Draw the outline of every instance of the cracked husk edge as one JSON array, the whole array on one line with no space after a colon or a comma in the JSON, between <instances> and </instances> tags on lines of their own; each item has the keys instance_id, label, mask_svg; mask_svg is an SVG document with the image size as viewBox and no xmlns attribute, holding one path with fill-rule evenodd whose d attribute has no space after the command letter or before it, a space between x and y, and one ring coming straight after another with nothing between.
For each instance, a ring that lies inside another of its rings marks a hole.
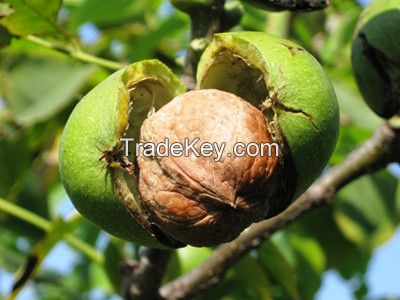
<instances>
[{"instance_id":1,"label":"cracked husk edge","mask_svg":"<svg viewBox=\"0 0 400 300\"><path fill-rule=\"evenodd\" d=\"M78 103L67 122L62 136L60 148L60 176L69 197L79 212L95 224L110 233L121 238L149 247L165 248L142 228L132 217L115 191L113 175L113 170L109 168L101 158L104 150L110 150L120 147L120 138L127 129L129 104L128 85L146 77L157 77L169 88L174 96L185 91L184 87L167 67L157 60L150 60L133 64L112 74L93 89Z\"/></svg>"},{"instance_id":2,"label":"cracked husk edge","mask_svg":"<svg viewBox=\"0 0 400 300\"><path fill-rule=\"evenodd\" d=\"M265 100L275 97L279 103L289 109L284 111L274 104L272 108L277 117L278 125L289 148L284 150L291 154L296 169L292 171L296 176L296 186L289 189L295 189L293 199L299 196L320 174L327 163L333 151L337 138L339 126L339 112L336 97L331 82L316 59L304 49L295 43L269 34L256 32L219 33L204 53L200 61L197 74L198 88L202 89L202 82L213 63L213 59L218 52L228 49L256 67L262 71L268 92ZM225 80L229 80L228 72Z\"/></svg>"}]
</instances>

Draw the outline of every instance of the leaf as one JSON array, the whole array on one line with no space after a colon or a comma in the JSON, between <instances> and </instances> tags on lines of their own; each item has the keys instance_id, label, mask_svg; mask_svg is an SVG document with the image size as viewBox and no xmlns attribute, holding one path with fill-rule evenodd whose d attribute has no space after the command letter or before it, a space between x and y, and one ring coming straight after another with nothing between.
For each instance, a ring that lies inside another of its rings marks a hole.
<instances>
[{"instance_id":1,"label":"leaf","mask_svg":"<svg viewBox=\"0 0 400 300\"><path fill-rule=\"evenodd\" d=\"M326 264L326 260L324 252L316 240L308 236L297 234L289 234L288 236L290 244L293 249L295 256L295 268L297 272L298 284L299 291L302 299L314 299L314 295L320 287L322 274L324 272Z\"/></svg>"},{"instance_id":2,"label":"leaf","mask_svg":"<svg viewBox=\"0 0 400 300\"><path fill-rule=\"evenodd\" d=\"M198 248L190 246L186 246L186 247L178 249L177 252L181 266L182 273L186 273L190 271L201 264L202 263L209 257L212 252L212 249L203 247L204 248Z\"/></svg>"},{"instance_id":3,"label":"leaf","mask_svg":"<svg viewBox=\"0 0 400 300\"><path fill-rule=\"evenodd\" d=\"M104 259L105 257L104 265L104 270L110 282L113 287L114 291L118 292L122 290L121 289L122 275L120 271L120 265L125 259L123 250L124 244L122 240L111 237L106 248L104 252Z\"/></svg>"},{"instance_id":4,"label":"leaf","mask_svg":"<svg viewBox=\"0 0 400 300\"><path fill-rule=\"evenodd\" d=\"M181 264L179 258L177 254L177 251L172 251L164 276L162 280L162 285L163 285L175 279L181 275L182 273L181 268Z\"/></svg>"},{"instance_id":5,"label":"leaf","mask_svg":"<svg viewBox=\"0 0 400 300\"><path fill-rule=\"evenodd\" d=\"M262 10L256 8L250 4L246 3L247 2L242 2L244 9L245 12L241 20L241 25L244 30L263 31L264 31L265 27L266 19L266 12Z\"/></svg>"},{"instance_id":6,"label":"leaf","mask_svg":"<svg viewBox=\"0 0 400 300\"><path fill-rule=\"evenodd\" d=\"M22 264L24 260L24 255L18 250L16 246L17 240L17 236L6 230L3 227L0 233L0 269L6 270L11 272L18 268L18 266Z\"/></svg>"},{"instance_id":7,"label":"leaf","mask_svg":"<svg viewBox=\"0 0 400 300\"><path fill-rule=\"evenodd\" d=\"M351 183L340 191L335 202L335 219L340 229L346 237L364 249L370 251L389 239L394 232L397 218L396 213L396 196L397 180L385 170L376 174L363 177Z\"/></svg>"},{"instance_id":8,"label":"leaf","mask_svg":"<svg viewBox=\"0 0 400 300\"><path fill-rule=\"evenodd\" d=\"M254 257L246 255L235 264L228 272L220 283L216 286L207 290L195 299L213 299L236 300L240 300L244 299L249 300L267 300L272 299L270 282L264 271Z\"/></svg>"},{"instance_id":9,"label":"leaf","mask_svg":"<svg viewBox=\"0 0 400 300\"><path fill-rule=\"evenodd\" d=\"M2 26L0 26L0 50L5 47L9 45L11 40L11 36L7 30Z\"/></svg>"},{"instance_id":10,"label":"leaf","mask_svg":"<svg viewBox=\"0 0 400 300\"><path fill-rule=\"evenodd\" d=\"M339 134L338 141L336 145L335 150L329 162L333 165L337 164L341 162L346 158L348 154L373 134L372 130L356 125L343 124L340 128Z\"/></svg>"},{"instance_id":11,"label":"leaf","mask_svg":"<svg viewBox=\"0 0 400 300\"><path fill-rule=\"evenodd\" d=\"M185 19L180 16L182 15L175 15L165 20L161 21L155 29L146 31L146 33L136 38L133 48L132 46L132 55L131 60L135 61L139 61L147 58L151 58L153 54L157 48L165 38L167 36L172 35L180 30L185 27L186 23Z\"/></svg>"},{"instance_id":12,"label":"leaf","mask_svg":"<svg viewBox=\"0 0 400 300\"><path fill-rule=\"evenodd\" d=\"M295 273L293 268L287 260L279 248L269 239L268 239L263 242L258 251L258 259L264 269L268 272L269 276L275 279L286 291L292 299L299 299L298 291L296 282Z\"/></svg>"},{"instance_id":13,"label":"leaf","mask_svg":"<svg viewBox=\"0 0 400 300\"><path fill-rule=\"evenodd\" d=\"M367 105L363 100L358 91L353 81L349 83L341 79L342 80L333 80L332 82L334 86L338 101L341 113L341 118L346 122L350 124L355 124L361 127L369 129L374 130L378 127L382 120L372 112ZM339 74L335 76L341 76L343 79L343 74Z\"/></svg>"},{"instance_id":14,"label":"leaf","mask_svg":"<svg viewBox=\"0 0 400 300\"><path fill-rule=\"evenodd\" d=\"M22 60L1 76L0 86L3 91L4 97L15 117L17 122L24 126L30 126L36 123L44 121L52 117L71 103L75 95L97 68L90 65L85 65L65 59L35 58L30 57Z\"/></svg>"},{"instance_id":15,"label":"leaf","mask_svg":"<svg viewBox=\"0 0 400 300\"><path fill-rule=\"evenodd\" d=\"M358 20L359 15L359 11L356 9L345 14L337 15L332 14L330 17L330 22L338 25L328 34L324 44L321 50L321 57L324 63L331 64L339 63L343 63L343 57L348 58L345 56L348 52L344 53L345 48L350 46L355 28Z\"/></svg>"},{"instance_id":16,"label":"leaf","mask_svg":"<svg viewBox=\"0 0 400 300\"><path fill-rule=\"evenodd\" d=\"M10 15L15 11L11 5L7 3L0 3L0 20L5 17L9 16Z\"/></svg>"},{"instance_id":17,"label":"leaf","mask_svg":"<svg viewBox=\"0 0 400 300\"><path fill-rule=\"evenodd\" d=\"M228 295L232 295L236 299L255 299L266 300L272 298L271 293L271 289L269 280L260 266L254 258L248 255L240 260L233 268L234 278L235 284L233 288L228 292Z\"/></svg>"},{"instance_id":18,"label":"leaf","mask_svg":"<svg viewBox=\"0 0 400 300\"><path fill-rule=\"evenodd\" d=\"M18 189L18 185L21 185L21 181L27 173L31 160L31 155L25 138L21 137L9 138L2 136L2 130L4 124L0 123L0 193L0 197L8 199L13 198L12 194L15 194L15 190Z\"/></svg>"},{"instance_id":19,"label":"leaf","mask_svg":"<svg viewBox=\"0 0 400 300\"><path fill-rule=\"evenodd\" d=\"M70 23L71 30L74 30L83 23L91 22L100 27L100 28L105 27L121 25L130 21L138 19L142 20L150 8L158 7L161 2L160 0L152 1L113 0L113 1L106 0L86 0L76 3L70 3L67 7L71 10Z\"/></svg>"},{"instance_id":20,"label":"leaf","mask_svg":"<svg viewBox=\"0 0 400 300\"><path fill-rule=\"evenodd\" d=\"M8 14L4 17L0 19L0 24L7 28L8 31L14 35L23 36L31 34L40 35L55 35L60 33L60 29L56 22L57 15L61 5L62 0L3 0L3 6L9 4ZM13 9L12 13L10 13L10 9Z\"/></svg>"},{"instance_id":21,"label":"leaf","mask_svg":"<svg viewBox=\"0 0 400 300\"><path fill-rule=\"evenodd\" d=\"M324 29L324 25L326 21L326 16L323 11L315 11L305 14L300 14L296 15L293 19L293 27L292 25L293 38L299 42L305 48L312 53L316 54L318 53L314 53L318 50L315 44L315 37L319 35L320 39L323 35Z\"/></svg>"},{"instance_id":22,"label":"leaf","mask_svg":"<svg viewBox=\"0 0 400 300\"><path fill-rule=\"evenodd\" d=\"M32 277L46 256L59 241L63 238L64 234L70 230L71 224L65 222L59 218L55 218L52 222L51 230L47 233L46 237L35 246L29 255L26 259L24 265L20 267L16 274L13 285L10 297L12 299L17 296L20 291Z\"/></svg>"},{"instance_id":23,"label":"leaf","mask_svg":"<svg viewBox=\"0 0 400 300\"><path fill-rule=\"evenodd\" d=\"M348 279L350 279L356 273L364 273L366 272L369 257L363 251L344 236L344 235L337 226L334 219L334 210L333 206L324 206L310 212L294 223L290 227L290 232L310 236L318 242L324 250L327 262L327 268L337 268L341 275Z\"/></svg>"}]
</instances>

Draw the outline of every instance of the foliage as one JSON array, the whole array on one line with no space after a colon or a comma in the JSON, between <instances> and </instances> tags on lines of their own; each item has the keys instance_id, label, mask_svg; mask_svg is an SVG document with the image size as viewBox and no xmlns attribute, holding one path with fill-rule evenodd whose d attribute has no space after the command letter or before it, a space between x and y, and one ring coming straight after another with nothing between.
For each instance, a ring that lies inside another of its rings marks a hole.
<instances>
[{"instance_id":1,"label":"foliage","mask_svg":"<svg viewBox=\"0 0 400 300\"><path fill-rule=\"evenodd\" d=\"M119 66L147 58L158 58L179 74L184 70L184 57L189 44L189 19L187 15L173 8L167 1L92 0L4 0L0 2L0 76L0 270L15 274L15 282L25 288L25 276L30 275L30 289L39 299L91 299L100 294L96 299L107 299L120 293L122 275L118 272L121 261L137 257L139 247L110 237L70 211L67 197L59 181L57 170L57 153L60 134L71 111L82 96ZM364 177L351 183L338 193L332 205L318 209L295 222L263 242L259 249L248 254L230 269L220 284L197 298L250 299L312 299L320 285L323 272L333 267L346 279L363 279L371 256L376 248L391 237L400 220L400 186L397 179L387 169L376 174ZM353 0L334 0L331 6L322 11L303 13L270 13L243 2L244 15L240 23L230 30L260 30L284 36L297 41L318 59L333 81L341 109L341 128L338 145L328 168L340 163L350 151L371 135L381 120L370 111L364 103L355 85L350 63L350 47L357 20L362 8ZM164 280L171 280L197 266L209 256L213 249L185 247L173 253ZM74 257L67 270L63 272L49 268L46 259L58 245L68 243L68 252L73 251ZM362 285L354 291L355 297L361 298L369 291Z\"/></svg>"}]
</instances>

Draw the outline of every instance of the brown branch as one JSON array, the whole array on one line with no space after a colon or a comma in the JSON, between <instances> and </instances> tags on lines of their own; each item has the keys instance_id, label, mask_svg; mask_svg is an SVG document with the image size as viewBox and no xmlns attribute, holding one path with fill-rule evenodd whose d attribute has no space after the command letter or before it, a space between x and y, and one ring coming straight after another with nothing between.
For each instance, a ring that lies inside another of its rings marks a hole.
<instances>
[{"instance_id":1,"label":"brown branch","mask_svg":"<svg viewBox=\"0 0 400 300\"><path fill-rule=\"evenodd\" d=\"M130 300L136 300L161 299L158 291L171 254L171 250L164 250L145 248L141 254L139 262L136 261L124 262L122 266L122 274L123 280L122 285L122 289L125 299Z\"/></svg>"},{"instance_id":2,"label":"brown branch","mask_svg":"<svg viewBox=\"0 0 400 300\"><path fill-rule=\"evenodd\" d=\"M373 137L368 140L355 150L340 164L331 169L311 186L308 190L283 212L275 217L253 225L243 232L236 240L218 247L211 255L209 259L197 268L162 287L160 293L164 299L185 299L198 294L209 287L218 283L228 268L250 250L259 246L262 240L283 227L301 215L317 207L330 202L337 191L346 184L364 174L384 168L389 162L400 161L399 153L400 145L400 131L391 127L385 123L380 128Z\"/></svg>"}]
</instances>

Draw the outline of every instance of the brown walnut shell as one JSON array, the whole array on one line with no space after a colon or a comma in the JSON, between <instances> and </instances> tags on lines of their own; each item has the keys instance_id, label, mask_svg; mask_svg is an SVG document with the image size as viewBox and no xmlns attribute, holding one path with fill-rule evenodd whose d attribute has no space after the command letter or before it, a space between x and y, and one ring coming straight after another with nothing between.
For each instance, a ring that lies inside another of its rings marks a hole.
<instances>
[{"instance_id":1,"label":"brown walnut shell","mask_svg":"<svg viewBox=\"0 0 400 300\"><path fill-rule=\"evenodd\" d=\"M216 156L196 156L194 152L187 156L155 156L151 157L141 154L138 159L140 173L139 186L143 206L149 215L150 219L176 239L187 244L206 246L230 241L252 223L262 220L269 214L271 197L277 184L269 184L277 178L278 159L277 155L251 156L247 154L241 157L233 155L232 149L235 143L273 143L268 127L268 121L261 111L236 95L213 89L187 92L175 98L146 120L141 129L141 142L159 144L168 139L169 144L180 142L183 146L185 137L191 142L199 138L194 148L199 152L202 142L213 142L220 146L226 143L221 160L216 161Z\"/></svg>"}]
</instances>

